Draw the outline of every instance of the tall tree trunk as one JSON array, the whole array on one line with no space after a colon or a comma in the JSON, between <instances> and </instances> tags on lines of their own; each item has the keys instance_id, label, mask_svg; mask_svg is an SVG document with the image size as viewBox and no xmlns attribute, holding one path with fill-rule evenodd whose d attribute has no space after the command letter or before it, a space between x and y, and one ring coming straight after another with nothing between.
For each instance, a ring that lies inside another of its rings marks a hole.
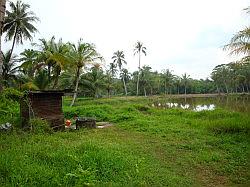
<instances>
[{"instance_id":1,"label":"tall tree trunk","mask_svg":"<svg viewBox=\"0 0 250 187\"><path fill-rule=\"evenodd\" d=\"M244 84L242 84L242 92L245 93Z\"/></svg>"},{"instance_id":2,"label":"tall tree trunk","mask_svg":"<svg viewBox=\"0 0 250 187\"><path fill-rule=\"evenodd\" d=\"M158 84L157 85L158 89L158 93L159 95L161 91L160 86L160 81L158 79Z\"/></svg>"},{"instance_id":3,"label":"tall tree trunk","mask_svg":"<svg viewBox=\"0 0 250 187\"><path fill-rule=\"evenodd\" d=\"M139 67L138 72L137 86L137 95L136 93L137 97L139 93L139 82L140 68L140 50L139 53L139 65L138 69Z\"/></svg>"},{"instance_id":4,"label":"tall tree trunk","mask_svg":"<svg viewBox=\"0 0 250 187\"><path fill-rule=\"evenodd\" d=\"M227 94L229 94L229 91L226 83L223 84L225 85Z\"/></svg>"},{"instance_id":5,"label":"tall tree trunk","mask_svg":"<svg viewBox=\"0 0 250 187\"><path fill-rule=\"evenodd\" d=\"M14 49L16 41L17 34L18 30L17 26L15 29L14 39L13 37L13 39L12 46L10 52L10 56L11 58L14 50Z\"/></svg>"},{"instance_id":6,"label":"tall tree trunk","mask_svg":"<svg viewBox=\"0 0 250 187\"><path fill-rule=\"evenodd\" d=\"M250 90L248 84L246 84L246 89L249 94L250 92Z\"/></svg>"},{"instance_id":7,"label":"tall tree trunk","mask_svg":"<svg viewBox=\"0 0 250 187\"><path fill-rule=\"evenodd\" d=\"M56 89L58 85L59 75L56 75L54 83L52 89L55 90Z\"/></svg>"},{"instance_id":8,"label":"tall tree trunk","mask_svg":"<svg viewBox=\"0 0 250 187\"><path fill-rule=\"evenodd\" d=\"M124 86L125 94L127 97L127 89L125 81L124 76L122 78Z\"/></svg>"},{"instance_id":9,"label":"tall tree trunk","mask_svg":"<svg viewBox=\"0 0 250 187\"><path fill-rule=\"evenodd\" d=\"M166 80L164 85L165 97L167 95L167 91L166 82Z\"/></svg>"},{"instance_id":10,"label":"tall tree trunk","mask_svg":"<svg viewBox=\"0 0 250 187\"><path fill-rule=\"evenodd\" d=\"M187 89L185 84L184 88L185 86L185 97L186 95L186 89Z\"/></svg>"},{"instance_id":11,"label":"tall tree trunk","mask_svg":"<svg viewBox=\"0 0 250 187\"><path fill-rule=\"evenodd\" d=\"M76 79L76 83L74 92L73 99L70 105L71 108L74 104L77 96L78 87L80 78L80 69L78 66L77 70Z\"/></svg>"},{"instance_id":12,"label":"tall tree trunk","mask_svg":"<svg viewBox=\"0 0 250 187\"><path fill-rule=\"evenodd\" d=\"M3 89L3 84L2 80L3 80L2 76L3 70L2 68L3 64L3 56L1 46L1 42L2 32L4 20L6 5L6 0L0 0L0 93Z\"/></svg>"},{"instance_id":13,"label":"tall tree trunk","mask_svg":"<svg viewBox=\"0 0 250 187\"><path fill-rule=\"evenodd\" d=\"M144 88L144 94L146 98L147 96L147 95L145 87Z\"/></svg>"},{"instance_id":14,"label":"tall tree trunk","mask_svg":"<svg viewBox=\"0 0 250 187\"><path fill-rule=\"evenodd\" d=\"M58 68L56 71L55 79L52 89L56 89L58 85L59 77L61 72L61 68Z\"/></svg>"},{"instance_id":15,"label":"tall tree trunk","mask_svg":"<svg viewBox=\"0 0 250 187\"><path fill-rule=\"evenodd\" d=\"M52 63L48 62L48 81L50 85L51 77L51 64Z\"/></svg>"},{"instance_id":16,"label":"tall tree trunk","mask_svg":"<svg viewBox=\"0 0 250 187\"><path fill-rule=\"evenodd\" d=\"M108 96L109 99L110 97L110 89L107 90Z\"/></svg>"},{"instance_id":17,"label":"tall tree trunk","mask_svg":"<svg viewBox=\"0 0 250 187\"><path fill-rule=\"evenodd\" d=\"M220 90L217 84L216 86L218 95L219 93L220 95Z\"/></svg>"}]
</instances>

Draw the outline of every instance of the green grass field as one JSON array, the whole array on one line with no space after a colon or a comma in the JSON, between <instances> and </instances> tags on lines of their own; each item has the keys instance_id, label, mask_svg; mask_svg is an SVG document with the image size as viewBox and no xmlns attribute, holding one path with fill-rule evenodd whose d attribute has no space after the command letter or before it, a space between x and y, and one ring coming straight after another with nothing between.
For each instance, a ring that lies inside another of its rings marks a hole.
<instances>
[{"instance_id":1,"label":"green grass field","mask_svg":"<svg viewBox=\"0 0 250 187\"><path fill-rule=\"evenodd\" d=\"M71 118L75 114L82 116L94 117L99 121L110 121L114 126L103 129L99 129L46 133L33 133L23 132L17 128L11 133L0 133L0 186L130 186L233 186L237 185L246 186L250 185L249 166L249 151L250 117L245 114L229 112L222 109L211 111L196 112L179 109L160 109L151 107L152 98L119 98L90 100L84 99L79 99L75 107L68 107L70 101L66 98L64 102L64 113L66 118ZM18 109L11 108L12 123L18 122ZM8 115L6 115L2 122L7 120ZM18 107L17 102L14 106Z\"/></svg>"}]
</instances>

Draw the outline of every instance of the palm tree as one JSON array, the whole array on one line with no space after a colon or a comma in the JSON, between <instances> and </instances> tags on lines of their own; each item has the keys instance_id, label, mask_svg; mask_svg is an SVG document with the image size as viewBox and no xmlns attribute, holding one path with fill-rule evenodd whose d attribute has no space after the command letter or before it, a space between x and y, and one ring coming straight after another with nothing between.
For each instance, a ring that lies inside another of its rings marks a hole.
<instances>
[{"instance_id":1,"label":"palm tree","mask_svg":"<svg viewBox=\"0 0 250 187\"><path fill-rule=\"evenodd\" d=\"M113 77L110 69L106 70L104 79L104 83L107 93L107 94L109 98L111 94L111 90L113 89L113 82L112 77Z\"/></svg>"},{"instance_id":2,"label":"palm tree","mask_svg":"<svg viewBox=\"0 0 250 187\"><path fill-rule=\"evenodd\" d=\"M146 57L146 47L143 46L143 42L142 44L140 41L136 41L138 42L135 44L134 52L134 56L136 54L138 54L139 60L138 72L137 85L137 91L136 93L138 97L139 91L139 81L140 71L141 69L140 67L141 63L140 65L141 61L140 63L141 57L141 53L143 53Z\"/></svg>"},{"instance_id":3,"label":"palm tree","mask_svg":"<svg viewBox=\"0 0 250 187\"><path fill-rule=\"evenodd\" d=\"M2 80L3 80L2 76L3 68L2 70L3 62L3 55L1 51L2 51L1 46L1 41L2 31L3 25L5 14L6 4L6 0L1 0L0 3L0 93L2 90Z\"/></svg>"},{"instance_id":4,"label":"palm tree","mask_svg":"<svg viewBox=\"0 0 250 187\"><path fill-rule=\"evenodd\" d=\"M182 84L183 82L185 93L185 97L186 95L187 85L188 85L190 78L190 76L185 73L185 74L182 75Z\"/></svg>"},{"instance_id":5,"label":"palm tree","mask_svg":"<svg viewBox=\"0 0 250 187\"><path fill-rule=\"evenodd\" d=\"M90 69L90 71L83 75L80 82L82 86L84 86L89 92L90 95L96 98L98 98L101 94L100 90L105 87L104 76L105 76L102 69L101 65L99 63L95 63Z\"/></svg>"},{"instance_id":6,"label":"palm tree","mask_svg":"<svg viewBox=\"0 0 250 187\"><path fill-rule=\"evenodd\" d=\"M181 93L180 92L181 80L182 79L178 76L174 76L174 83L176 87L177 94Z\"/></svg>"},{"instance_id":7,"label":"palm tree","mask_svg":"<svg viewBox=\"0 0 250 187\"><path fill-rule=\"evenodd\" d=\"M224 85L226 90L227 95L229 92L229 86L232 82L231 77L231 71L227 64L223 64L216 66L213 70L211 76L211 78L215 81L217 88L219 94L220 86Z\"/></svg>"},{"instance_id":8,"label":"palm tree","mask_svg":"<svg viewBox=\"0 0 250 187\"><path fill-rule=\"evenodd\" d=\"M55 43L53 50L53 54L51 58L54 62L53 66L54 68L54 73L53 71L54 76L54 80L53 89L57 88L58 84L59 77L61 73L61 72L64 68L70 64L70 63L67 58L67 54L69 51L69 45L62 42L62 39L60 39L58 43Z\"/></svg>"},{"instance_id":9,"label":"palm tree","mask_svg":"<svg viewBox=\"0 0 250 187\"><path fill-rule=\"evenodd\" d=\"M53 63L51 59L53 52L53 46L55 46L55 38L54 36L49 40L47 40L43 38L44 39L39 39L40 43L41 44L34 44L34 45L39 47L40 48L39 55L39 61L40 61L44 64L42 65L47 65L48 73L48 79L50 83L51 77L51 70Z\"/></svg>"},{"instance_id":10,"label":"palm tree","mask_svg":"<svg viewBox=\"0 0 250 187\"><path fill-rule=\"evenodd\" d=\"M101 59L100 55L97 52L94 45L89 43L84 43L81 38L77 46L73 44L71 44L71 49L69 53L68 57L71 63L75 66L76 70L76 76L74 94L72 101L70 105L71 106L73 106L77 96L78 87L82 68L84 68L86 65L91 63L98 59Z\"/></svg>"},{"instance_id":11,"label":"palm tree","mask_svg":"<svg viewBox=\"0 0 250 187\"><path fill-rule=\"evenodd\" d=\"M231 50L230 54L237 54L235 55L241 54L245 55L250 56L250 27L246 27L244 30L240 31L234 35L235 36L231 39L230 43L224 46L224 49L229 50Z\"/></svg>"},{"instance_id":12,"label":"palm tree","mask_svg":"<svg viewBox=\"0 0 250 187\"><path fill-rule=\"evenodd\" d=\"M130 79L130 74L126 68L122 68L120 72L120 78L124 81L124 85L126 89L125 90L127 96L128 94L127 89L127 85Z\"/></svg>"},{"instance_id":13,"label":"palm tree","mask_svg":"<svg viewBox=\"0 0 250 187\"><path fill-rule=\"evenodd\" d=\"M112 62L113 63L110 63L109 67L112 78L114 78L115 74L116 76L117 71L116 67L117 67L116 63Z\"/></svg>"},{"instance_id":14,"label":"palm tree","mask_svg":"<svg viewBox=\"0 0 250 187\"><path fill-rule=\"evenodd\" d=\"M63 68L64 69L69 63L69 61L67 57L67 53L68 53L70 49L69 45L62 42L62 39L59 39L58 43L55 42L55 37L53 36L50 40L40 39L40 44L34 44L40 47L40 49L38 57L38 61L41 61L43 65L47 65L48 73L47 72L49 82L51 82L51 76L53 76L52 78L54 79L54 83L52 87L54 89L58 86L58 82L59 76Z\"/></svg>"},{"instance_id":15,"label":"palm tree","mask_svg":"<svg viewBox=\"0 0 250 187\"><path fill-rule=\"evenodd\" d=\"M172 73L171 74L171 70L167 69L166 69L164 70L163 71L163 75L164 85L165 95L169 93L170 89L171 83L174 77Z\"/></svg>"},{"instance_id":16,"label":"palm tree","mask_svg":"<svg viewBox=\"0 0 250 187\"><path fill-rule=\"evenodd\" d=\"M38 56L38 52L33 50L34 49L27 49L20 53L21 56L20 61L22 64L21 63L20 67L25 75L28 75L28 77L33 78L35 74L35 72L40 66L39 67Z\"/></svg>"},{"instance_id":17,"label":"palm tree","mask_svg":"<svg viewBox=\"0 0 250 187\"><path fill-rule=\"evenodd\" d=\"M30 5L23 3L22 2L18 0L16 4L12 2L9 3L10 7L10 11L6 10L6 15L4 23L3 32L6 32L6 41L12 40L13 39L12 47L10 53L12 55L14 48L15 44L23 44L23 40L27 40L28 38L31 42L32 38L32 34L38 31L37 28L31 23L39 21L39 18L35 16L33 12L28 10L30 7Z\"/></svg>"},{"instance_id":18,"label":"palm tree","mask_svg":"<svg viewBox=\"0 0 250 187\"><path fill-rule=\"evenodd\" d=\"M240 31L234 35L229 44L228 44L224 46L224 50L229 50L231 51L230 54L240 55L242 54L246 56L242 58L243 61L247 60L250 61L250 28L248 25L246 28ZM247 8L243 10L245 10L247 14L250 14L250 7Z\"/></svg>"},{"instance_id":19,"label":"palm tree","mask_svg":"<svg viewBox=\"0 0 250 187\"><path fill-rule=\"evenodd\" d=\"M118 51L120 50L116 51L113 55L112 60L113 58L113 63L116 63L118 67L120 72L121 72L123 64L127 64L127 62L125 60L125 56L123 51ZM122 76L123 85L124 85L125 94L127 97L127 89L125 81L124 76Z\"/></svg>"},{"instance_id":20,"label":"palm tree","mask_svg":"<svg viewBox=\"0 0 250 187\"><path fill-rule=\"evenodd\" d=\"M13 85L13 81L17 80L16 79L16 76L19 68L20 67L16 66L17 58L18 57L14 55L12 56L11 57L11 52L10 50L8 51L4 54L3 55L4 59L3 64L3 72L2 74L4 82L4 85L7 87L11 85Z\"/></svg>"},{"instance_id":21,"label":"palm tree","mask_svg":"<svg viewBox=\"0 0 250 187\"><path fill-rule=\"evenodd\" d=\"M140 85L142 86L144 93L145 98L147 95L147 90L149 90L150 88L150 91L152 87L151 82L152 78L152 74L151 69L153 69L149 66L146 66L144 65L141 70L141 76Z\"/></svg>"},{"instance_id":22,"label":"palm tree","mask_svg":"<svg viewBox=\"0 0 250 187\"><path fill-rule=\"evenodd\" d=\"M48 87L49 83L48 76L47 77L48 72L44 69L39 69L36 74L36 75L33 80L32 83L37 87L36 89L44 90Z\"/></svg>"}]
</instances>

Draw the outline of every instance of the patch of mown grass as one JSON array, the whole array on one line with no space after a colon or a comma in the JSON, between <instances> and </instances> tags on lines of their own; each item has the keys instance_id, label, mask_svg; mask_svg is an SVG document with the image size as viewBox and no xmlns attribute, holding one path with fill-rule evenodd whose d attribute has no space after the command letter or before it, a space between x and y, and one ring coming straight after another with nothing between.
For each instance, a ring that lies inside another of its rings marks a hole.
<instances>
[{"instance_id":1,"label":"patch of mown grass","mask_svg":"<svg viewBox=\"0 0 250 187\"><path fill-rule=\"evenodd\" d=\"M218 186L247 185L249 182L248 161L250 117L246 115L222 110L196 112L182 109L162 109L150 107L151 99L139 98L123 98L110 98L93 100L89 99L79 99L74 107L68 107L70 100L65 97L63 110L66 118L71 118L76 114L80 116L94 117L99 121L108 121L115 123L113 127L105 129L83 130L72 132L58 132L51 134L35 134L16 131L11 134L0 134L0 185L21 186L82 186L86 185L103 186L208 186Z\"/></svg>"}]
</instances>

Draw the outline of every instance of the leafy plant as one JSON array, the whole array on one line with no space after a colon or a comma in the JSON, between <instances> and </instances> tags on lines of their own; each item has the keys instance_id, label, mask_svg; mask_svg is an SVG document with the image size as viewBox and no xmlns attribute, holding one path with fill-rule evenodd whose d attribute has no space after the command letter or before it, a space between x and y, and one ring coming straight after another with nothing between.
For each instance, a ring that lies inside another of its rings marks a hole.
<instances>
[{"instance_id":1,"label":"leafy plant","mask_svg":"<svg viewBox=\"0 0 250 187\"><path fill-rule=\"evenodd\" d=\"M31 132L36 134L43 133L52 133L52 129L47 121L39 118L33 118L35 119L31 119L29 122L29 124Z\"/></svg>"}]
</instances>

